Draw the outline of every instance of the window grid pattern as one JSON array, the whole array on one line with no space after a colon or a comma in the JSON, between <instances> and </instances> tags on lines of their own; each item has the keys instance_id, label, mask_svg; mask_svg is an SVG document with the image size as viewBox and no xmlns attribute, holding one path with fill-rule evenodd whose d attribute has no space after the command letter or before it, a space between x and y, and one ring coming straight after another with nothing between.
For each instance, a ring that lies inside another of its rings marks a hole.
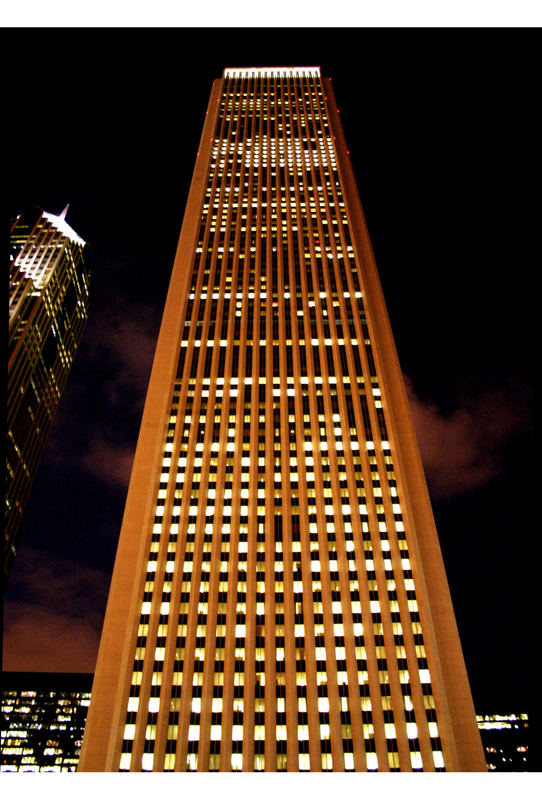
<instances>
[{"instance_id":1,"label":"window grid pattern","mask_svg":"<svg viewBox=\"0 0 542 800\"><path fill-rule=\"evenodd\" d=\"M10 238L10 278L7 414L6 483L6 515L4 561L4 575L8 574L15 555L23 512L33 479L88 317L89 299L89 270L85 244L63 219L36 208L18 215L12 226Z\"/></svg>"},{"instance_id":2,"label":"window grid pattern","mask_svg":"<svg viewBox=\"0 0 542 800\"><path fill-rule=\"evenodd\" d=\"M186 310L181 329L177 379L174 383L126 716L119 770L428 770L444 768L430 675L385 411L359 269L349 229L348 212L319 72L225 72Z\"/></svg>"},{"instance_id":3,"label":"window grid pattern","mask_svg":"<svg viewBox=\"0 0 542 800\"><path fill-rule=\"evenodd\" d=\"M90 682L84 678L78 686L74 686L74 676L54 674L52 685L42 686L43 679L49 677L44 673L27 677L22 685L17 681L13 681L13 674L9 677L5 676L1 696L2 728L0 738L0 772L76 772L87 711L90 701ZM79 683L77 676L75 683Z\"/></svg>"}]
</instances>

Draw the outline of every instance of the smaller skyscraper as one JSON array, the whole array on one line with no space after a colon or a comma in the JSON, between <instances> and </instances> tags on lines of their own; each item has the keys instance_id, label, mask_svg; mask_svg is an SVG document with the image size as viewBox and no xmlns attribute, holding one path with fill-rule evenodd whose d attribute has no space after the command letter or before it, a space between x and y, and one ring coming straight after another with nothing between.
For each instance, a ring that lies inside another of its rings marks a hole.
<instances>
[{"instance_id":1,"label":"smaller skyscraper","mask_svg":"<svg viewBox=\"0 0 542 800\"><path fill-rule=\"evenodd\" d=\"M76 673L50 673L4 672L2 676L2 717L0 747L0 772L76 772L84 729L90 698L92 675Z\"/></svg>"},{"instance_id":2,"label":"smaller skyscraper","mask_svg":"<svg viewBox=\"0 0 542 800\"><path fill-rule=\"evenodd\" d=\"M480 714L476 717L486 758L488 771L515 772L538 771L536 767L530 765L529 752L529 722L527 713L512 713L508 714Z\"/></svg>"},{"instance_id":3,"label":"smaller skyscraper","mask_svg":"<svg viewBox=\"0 0 542 800\"><path fill-rule=\"evenodd\" d=\"M8 362L6 507L3 585L7 580L16 552L23 512L37 467L88 316L89 296L88 246L65 221L67 206L59 217L36 207L21 214L13 221L11 231L10 256L9 339Z\"/></svg>"}]
</instances>

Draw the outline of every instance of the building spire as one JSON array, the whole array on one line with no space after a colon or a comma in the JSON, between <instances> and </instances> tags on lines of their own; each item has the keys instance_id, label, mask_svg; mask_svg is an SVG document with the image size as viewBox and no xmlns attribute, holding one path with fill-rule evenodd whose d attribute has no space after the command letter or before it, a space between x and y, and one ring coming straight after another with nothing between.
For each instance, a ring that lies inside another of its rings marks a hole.
<instances>
[{"instance_id":1,"label":"building spire","mask_svg":"<svg viewBox=\"0 0 542 800\"><path fill-rule=\"evenodd\" d=\"M68 203L63 210L59 216L60 219L64 220L67 214L67 212L69 207L69 203Z\"/></svg>"}]
</instances>

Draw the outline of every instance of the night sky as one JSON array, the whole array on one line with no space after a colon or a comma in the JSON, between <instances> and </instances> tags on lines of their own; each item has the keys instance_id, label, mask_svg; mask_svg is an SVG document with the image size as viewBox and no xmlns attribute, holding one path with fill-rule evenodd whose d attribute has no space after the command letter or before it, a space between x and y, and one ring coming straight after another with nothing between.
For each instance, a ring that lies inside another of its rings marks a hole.
<instances>
[{"instance_id":1,"label":"night sky","mask_svg":"<svg viewBox=\"0 0 542 800\"><path fill-rule=\"evenodd\" d=\"M180 29L153 30L11 30L3 36L12 53L8 94L8 212L13 215L35 204L57 215L69 203L67 221L92 247L91 313L27 506L20 547L5 598L3 667L8 670L93 671L130 471L159 325L212 81L227 66L318 65L331 77L358 183L416 425L476 709L501 713L530 709L530 555L535 532L532 369L534 326L531 302L536 251L527 248L527 194L534 176L532 135L539 37L530 30Z\"/></svg>"}]
</instances>

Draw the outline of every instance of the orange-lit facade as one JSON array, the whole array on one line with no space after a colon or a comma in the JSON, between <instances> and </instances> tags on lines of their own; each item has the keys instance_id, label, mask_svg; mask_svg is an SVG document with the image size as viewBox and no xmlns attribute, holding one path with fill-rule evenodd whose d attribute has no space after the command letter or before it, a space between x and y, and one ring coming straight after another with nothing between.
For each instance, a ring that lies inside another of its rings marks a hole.
<instances>
[{"instance_id":1,"label":"orange-lit facade","mask_svg":"<svg viewBox=\"0 0 542 800\"><path fill-rule=\"evenodd\" d=\"M8 356L6 506L3 581L7 579L15 556L24 509L46 440L63 391L88 317L89 297L89 248L65 221L67 207L61 215L53 215L36 207L21 214L14 220L11 228L10 245L9 345Z\"/></svg>"},{"instance_id":2,"label":"orange-lit facade","mask_svg":"<svg viewBox=\"0 0 542 800\"><path fill-rule=\"evenodd\" d=\"M227 69L213 86L169 288L129 488L79 767L82 771L294 771L485 770L485 764L427 490L378 276L330 82L315 68Z\"/></svg>"}]
</instances>

